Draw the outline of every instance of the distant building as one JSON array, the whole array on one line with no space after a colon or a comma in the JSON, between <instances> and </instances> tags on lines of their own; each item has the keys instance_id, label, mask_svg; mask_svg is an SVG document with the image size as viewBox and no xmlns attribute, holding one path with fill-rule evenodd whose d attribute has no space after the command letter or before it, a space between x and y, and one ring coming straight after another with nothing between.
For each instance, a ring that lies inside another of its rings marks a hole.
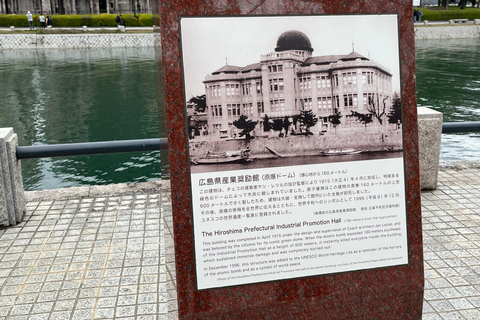
<instances>
[{"instance_id":1,"label":"distant building","mask_svg":"<svg viewBox=\"0 0 480 320\"><path fill-rule=\"evenodd\" d=\"M311 110L319 119L314 131L327 131L331 126L329 117L337 110L341 112L341 127L363 126L351 112L352 111L369 115L372 104L379 104L389 112L392 105L392 75L387 69L354 51L345 55L312 56L313 49L310 40L304 33L297 31L288 31L279 36L274 52L261 56L260 62L243 67L227 65L206 76L204 81L205 85L209 133L225 136L234 131L232 122L242 114L255 121L260 121L256 129L258 133L261 129L266 115L273 122L282 120L286 117L296 126L297 120L302 110Z\"/></svg>"},{"instance_id":2,"label":"distant building","mask_svg":"<svg viewBox=\"0 0 480 320\"><path fill-rule=\"evenodd\" d=\"M111 13L133 13L135 8L138 13L151 13L151 0L65 0L34 0L30 1L24 0L0 0L0 14L24 14L28 11L30 11L34 14L46 13L55 14L88 14Z\"/></svg>"}]
</instances>

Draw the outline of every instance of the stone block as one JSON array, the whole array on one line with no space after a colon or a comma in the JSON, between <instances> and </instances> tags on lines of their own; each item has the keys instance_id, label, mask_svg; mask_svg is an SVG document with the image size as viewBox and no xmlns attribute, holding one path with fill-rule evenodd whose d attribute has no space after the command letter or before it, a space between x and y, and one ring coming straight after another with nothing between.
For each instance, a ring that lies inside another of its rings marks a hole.
<instances>
[{"instance_id":1,"label":"stone block","mask_svg":"<svg viewBox=\"0 0 480 320\"><path fill-rule=\"evenodd\" d=\"M428 107L417 107L418 121L419 147L420 182L421 189L436 189L438 176L440 151L442 125L443 123L443 114Z\"/></svg>"},{"instance_id":2,"label":"stone block","mask_svg":"<svg viewBox=\"0 0 480 320\"><path fill-rule=\"evenodd\" d=\"M15 31L15 26L10 26L10 31L13 31L11 32Z\"/></svg>"},{"instance_id":3,"label":"stone block","mask_svg":"<svg viewBox=\"0 0 480 320\"><path fill-rule=\"evenodd\" d=\"M480 24L480 19L474 19L474 24Z\"/></svg>"},{"instance_id":4,"label":"stone block","mask_svg":"<svg viewBox=\"0 0 480 320\"><path fill-rule=\"evenodd\" d=\"M13 134L13 128L0 128L0 197L0 223L4 225L11 225L15 224L15 218L13 196L11 184L11 178L9 164L8 153L6 144L6 140L11 138Z\"/></svg>"},{"instance_id":5,"label":"stone block","mask_svg":"<svg viewBox=\"0 0 480 320\"><path fill-rule=\"evenodd\" d=\"M14 206L15 218L17 224L22 220L23 215L25 212L25 207L26 203L23 184L21 166L21 162L16 157L16 148L18 145L18 139L17 134L13 134L8 138L6 140L7 154L9 161L9 168L11 183Z\"/></svg>"},{"instance_id":6,"label":"stone block","mask_svg":"<svg viewBox=\"0 0 480 320\"><path fill-rule=\"evenodd\" d=\"M0 128L0 224L6 225L14 225L22 220L22 218L25 211L25 199L22 179L20 162L16 157L17 135L14 133L12 128Z\"/></svg>"}]
</instances>

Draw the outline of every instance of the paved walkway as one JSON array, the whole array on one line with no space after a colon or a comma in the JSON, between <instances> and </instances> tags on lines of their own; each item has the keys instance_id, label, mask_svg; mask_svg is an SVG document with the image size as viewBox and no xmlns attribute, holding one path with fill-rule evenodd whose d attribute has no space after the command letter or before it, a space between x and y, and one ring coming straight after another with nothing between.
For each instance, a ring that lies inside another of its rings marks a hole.
<instances>
[{"instance_id":1,"label":"paved walkway","mask_svg":"<svg viewBox=\"0 0 480 320\"><path fill-rule=\"evenodd\" d=\"M155 183L84 188L27 193L29 200L24 221L16 227L0 228L0 319L175 319L177 314L167 311L176 309L175 291L173 285L174 267L171 237L171 210L168 183ZM476 168L443 168L439 175L439 189L422 193L422 206L424 237L425 279L424 319L480 319L480 170ZM169 244L165 249L160 242Z\"/></svg>"}]
</instances>

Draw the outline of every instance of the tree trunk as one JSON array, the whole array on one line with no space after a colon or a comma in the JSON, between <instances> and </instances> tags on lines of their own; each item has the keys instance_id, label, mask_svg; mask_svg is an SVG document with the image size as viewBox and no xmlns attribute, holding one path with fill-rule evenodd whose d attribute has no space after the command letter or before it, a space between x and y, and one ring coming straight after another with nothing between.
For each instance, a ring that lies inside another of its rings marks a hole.
<instances>
[{"instance_id":1,"label":"tree trunk","mask_svg":"<svg viewBox=\"0 0 480 320\"><path fill-rule=\"evenodd\" d=\"M467 4L467 0L461 0L459 6L460 4L460 9L465 9Z\"/></svg>"},{"instance_id":2,"label":"tree trunk","mask_svg":"<svg viewBox=\"0 0 480 320\"><path fill-rule=\"evenodd\" d=\"M447 10L448 10L449 6L449 0L443 0L444 9Z\"/></svg>"}]
</instances>

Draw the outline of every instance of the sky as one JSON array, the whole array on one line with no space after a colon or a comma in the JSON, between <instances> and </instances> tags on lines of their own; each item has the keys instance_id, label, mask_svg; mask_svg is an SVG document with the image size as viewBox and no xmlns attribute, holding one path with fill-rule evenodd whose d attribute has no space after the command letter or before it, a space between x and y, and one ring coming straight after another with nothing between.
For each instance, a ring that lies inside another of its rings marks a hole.
<instances>
[{"instance_id":1,"label":"sky","mask_svg":"<svg viewBox=\"0 0 480 320\"><path fill-rule=\"evenodd\" d=\"M296 30L303 32L309 38L313 48L313 56L348 54L354 51L386 67L393 75L392 83L394 92L400 92L400 76L398 37L398 24L396 15L350 15L294 16L205 17L181 18L181 30L182 58L186 101L193 96L205 94L203 81L207 75L219 69L227 64L241 67L260 62L261 56L274 51L278 37L285 31Z\"/></svg>"}]
</instances>

